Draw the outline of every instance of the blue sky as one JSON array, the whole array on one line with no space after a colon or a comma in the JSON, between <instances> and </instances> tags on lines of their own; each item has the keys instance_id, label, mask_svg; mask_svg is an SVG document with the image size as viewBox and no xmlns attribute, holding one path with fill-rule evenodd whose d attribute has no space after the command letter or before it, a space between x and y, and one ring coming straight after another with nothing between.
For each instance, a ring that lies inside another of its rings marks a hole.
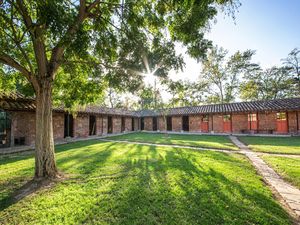
<instances>
[{"instance_id":1,"label":"blue sky","mask_svg":"<svg viewBox=\"0 0 300 225\"><path fill-rule=\"evenodd\" d=\"M276 65L280 65L280 59L285 58L292 49L296 47L300 47L300 0L241 0L242 4L236 16L236 21L231 18L221 13L217 16L217 23L212 25L211 31L207 34L207 38L211 40L216 44L225 48L232 54L236 51L249 49L256 50L256 54L253 58L253 62L260 63L263 68L267 68ZM175 79L186 79L195 80L199 76L200 70L200 65L196 61L191 59L185 55L186 65L186 69L182 72L176 74L173 72L169 75Z\"/></svg>"}]
</instances>

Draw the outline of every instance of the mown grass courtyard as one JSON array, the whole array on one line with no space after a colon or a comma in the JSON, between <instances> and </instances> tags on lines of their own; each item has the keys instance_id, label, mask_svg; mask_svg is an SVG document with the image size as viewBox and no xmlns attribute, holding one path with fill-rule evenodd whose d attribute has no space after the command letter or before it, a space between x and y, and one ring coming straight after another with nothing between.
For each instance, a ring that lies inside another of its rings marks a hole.
<instances>
[{"instance_id":1,"label":"mown grass courtyard","mask_svg":"<svg viewBox=\"0 0 300 225\"><path fill-rule=\"evenodd\" d=\"M270 153L289 154L295 154L300 155L300 137L255 137L247 136L245 137L239 137L239 139L250 147L253 151Z\"/></svg>"},{"instance_id":2,"label":"mown grass courtyard","mask_svg":"<svg viewBox=\"0 0 300 225\"><path fill-rule=\"evenodd\" d=\"M10 198L13 192L32 178L34 163L33 155L17 155L13 157L1 157L0 162L0 224L133 224L292 224L288 215L273 197L271 192L245 157L235 153L225 153L210 151L199 151L170 147L162 147L123 143L105 142L94 140L58 146L56 150L58 168L65 174L66 179L49 188L43 189L13 204Z\"/></svg>"},{"instance_id":3,"label":"mown grass courtyard","mask_svg":"<svg viewBox=\"0 0 300 225\"><path fill-rule=\"evenodd\" d=\"M136 142L151 143L155 144L178 145L197 147L206 148L220 149L229 150L239 150L230 140L227 136L215 135L197 135L185 134L187 135L179 134L175 134L153 133L139 132L137 133L132 133L119 136L112 137L108 137L108 139L115 140L122 140Z\"/></svg>"}]
</instances>

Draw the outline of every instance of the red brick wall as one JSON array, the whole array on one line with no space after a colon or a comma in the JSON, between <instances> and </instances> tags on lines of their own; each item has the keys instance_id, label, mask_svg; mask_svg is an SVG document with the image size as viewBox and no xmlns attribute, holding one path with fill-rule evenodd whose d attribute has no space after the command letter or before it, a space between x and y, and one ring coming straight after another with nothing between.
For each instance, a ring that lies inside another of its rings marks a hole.
<instances>
[{"instance_id":1,"label":"red brick wall","mask_svg":"<svg viewBox=\"0 0 300 225\"><path fill-rule=\"evenodd\" d=\"M172 131L179 132L183 131L182 130L182 117L180 116L172 116Z\"/></svg>"},{"instance_id":2,"label":"red brick wall","mask_svg":"<svg viewBox=\"0 0 300 225\"><path fill-rule=\"evenodd\" d=\"M164 118L162 117L158 117L158 129L161 131L165 131L166 130Z\"/></svg>"},{"instance_id":3,"label":"red brick wall","mask_svg":"<svg viewBox=\"0 0 300 225\"><path fill-rule=\"evenodd\" d=\"M60 140L64 138L64 113L53 113L53 130L54 140Z\"/></svg>"},{"instance_id":4,"label":"red brick wall","mask_svg":"<svg viewBox=\"0 0 300 225\"><path fill-rule=\"evenodd\" d=\"M152 131L153 129L153 125L152 124L153 120L152 122L152 117L145 117L144 120L144 129L147 131Z\"/></svg>"},{"instance_id":5,"label":"red brick wall","mask_svg":"<svg viewBox=\"0 0 300 225\"><path fill-rule=\"evenodd\" d=\"M267 132L269 130L273 130L275 133L277 128L276 119L276 113L272 112L268 112L270 113L258 113L258 129L260 132L261 133Z\"/></svg>"},{"instance_id":6,"label":"red brick wall","mask_svg":"<svg viewBox=\"0 0 300 225\"><path fill-rule=\"evenodd\" d=\"M247 130L248 128L248 114L232 114L232 132L235 133L241 133L243 129L244 130Z\"/></svg>"},{"instance_id":7,"label":"red brick wall","mask_svg":"<svg viewBox=\"0 0 300 225\"><path fill-rule=\"evenodd\" d=\"M99 116L96 116L96 135L102 135L103 130L102 125L103 117Z\"/></svg>"},{"instance_id":8,"label":"red brick wall","mask_svg":"<svg viewBox=\"0 0 300 225\"><path fill-rule=\"evenodd\" d=\"M122 117L118 116L114 116L113 118L112 116L113 129L113 133L121 133L121 129Z\"/></svg>"},{"instance_id":9,"label":"red brick wall","mask_svg":"<svg viewBox=\"0 0 300 225\"><path fill-rule=\"evenodd\" d=\"M125 131L127 131L127 132L132 130L132 118L130 117L126 117L125 120Z\"/></svg>"},{"instance_id":10,"label":"red brick wall","mask_svg":"<svg viewBox=\"0 0 300 225\"><path fill-rule=\"evenodd\" d=\"M35 141L35 112L12 112L11 114L13 122L13 127L12 129L14 137L15 138L25 137L25 144L28 145L33 145Z\"/></svg>"},{"instance_id":11,"label":"red brick wall","mask_svg":"<svg viewBox=\"0 0 300 225\"><path fill-rule=\"evenodd\" d=\"M89 116L84 114L85 115L79 114L74 119L74 136L77 137L85 137L89 136Z\"/></svg>"},{"instance_id":12,"label":"red brick wall","mask_svg":"<svg viewBox=\"0 0 300 225\"><path fill-rule=\"evenodd\" d=\"M106 135L108 132L108 117L107 116L103 116L102 118L103 122L103 135Z\"/></svg>"},{"instance_id":13,"label":"red brick wall","mask_svg":"<svg viewBox=\"0 0 300 225\"><path fill-rule=\"evenodd\" d=\"M201 130L201 122L202 116L200 115L190 115L189 118L189 131L192 132L200 132Z\"/></svg>"},{"instance_id":14,"label":"red brick wall","mask_svg":"<svg viewBox=\"0 0 300 225\"><path fill-rule=\"evenodd\" d=\"M213 115L213 131L216 133L223 133L223 115L221 114L215 114L217 115Z\"/></svg>"}]
</instances>

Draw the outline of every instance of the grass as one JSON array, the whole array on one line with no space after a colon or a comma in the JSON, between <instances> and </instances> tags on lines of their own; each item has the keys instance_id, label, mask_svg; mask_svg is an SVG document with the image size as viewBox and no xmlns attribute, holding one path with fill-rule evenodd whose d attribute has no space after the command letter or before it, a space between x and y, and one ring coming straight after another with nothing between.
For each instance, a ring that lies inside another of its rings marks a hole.
<instances>
[{"instance_id":1,"label":"grass","mask_svg":"<svg viewBox=\"0 0 300 225\"><path fill-rule=\"evenodd\" d=\"M198 147L207 148L221 149L232 150L239 150L231 141L227 136L199 135L172 134L167 135L158 133L146 133L140 132L138 133L134 133L122 135L120 136L108 137L108 139L115 140L124 140L138 142L150 143L161 144L178 145Z\"/></svg>"},{"instance_id":2,"label":"grass","mask_svg":"<svg viewBox=\"0 0 300 225\"><path fill-rule=\"evenodd\" d=\"M287 157L277 156L264 155L263 158L268 164L272 167L286 180L300 189L300 158L291 158Z\"/></svg>"},{"instance_id":3,"label":"grass","mask_svg":"<svg viewBox=\"0 0 300 225\"><path fill-rule=\"evenodd\" d=\"M244 156L237 154L230 154L208 151L197 151L168 147L160 147L107 142L101 142L95 140L75 143L57 147L57 162L59 169L71 177L50 189L45 189L27 197L15 204L11 204L9 197L13 191L31 179L33 173L34 161L31 155L0 159L0 224L144 224L291 224L291 221L286 213L273 198L271 192L264 184L253 168Z\"/></svg>"},{"instance_id":4,"label":"grass","mask_svg":"<svg viewBox=\"0 0 300 225\"><path fill-rule=\"evenodd\" d=\"M246 144L252 149L255 151L262 152L272 153L293 154L300 154L300 137L239 137L240 140Z\"/></svg>"}]
</instances>

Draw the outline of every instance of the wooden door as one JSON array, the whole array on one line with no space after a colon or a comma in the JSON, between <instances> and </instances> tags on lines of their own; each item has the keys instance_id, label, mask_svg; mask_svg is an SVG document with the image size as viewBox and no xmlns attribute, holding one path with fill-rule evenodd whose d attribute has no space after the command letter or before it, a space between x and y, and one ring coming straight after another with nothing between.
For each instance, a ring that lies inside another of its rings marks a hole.
<instances>
[{"instance_id":1,"label":"wooden door","mask_svg":"<svg viewBox=\"0 0 300 225\"><path fill-rule=\"evenodd\" d=\"M248 130L256 130L258 129L258 125L257 114L255 113L251 113L253 114L248 114Z\"/></svg>"},{"instance_id":2,"label":"wooden door","mask_svg":"<svg viewBox=\"0 0 300 225\"><path fill-rule=\"evenodd\" d=\"M279 112L281 113L277 113L277 133L288 133L288 128L287 117L285 112Z\"/></svg>"},{"instance_id":3,"label":"wooden door","mask_svg":"<svg viewBox=\"0 0 300 225\"><path fill-rule=\"evenodd\" d=\"M209 130L208 131L209 126L208 121L202 121L201 124L201 132L208 132Z\"/></svg>"},{"instance_id":4,"label":"wooden door","mask_svg":"<svg viewBox=\"0 0 300 225\"><path fill-rule=\"evenodd\" d=\"M223 132L226 133L231 133L232 129L231 124L231 115L224 115L223 118Z\"/></svg>"}]
</instances>

